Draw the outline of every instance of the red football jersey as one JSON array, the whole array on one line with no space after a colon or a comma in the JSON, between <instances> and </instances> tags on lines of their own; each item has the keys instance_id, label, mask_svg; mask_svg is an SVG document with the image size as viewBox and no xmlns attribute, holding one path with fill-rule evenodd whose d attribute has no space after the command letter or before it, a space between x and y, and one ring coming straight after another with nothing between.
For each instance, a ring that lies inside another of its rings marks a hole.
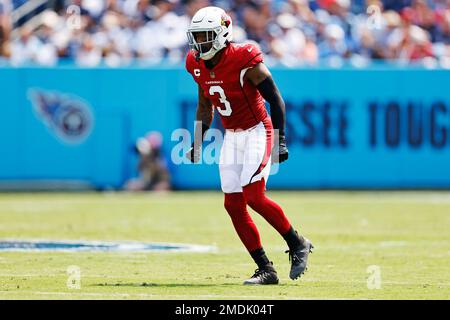
<instances>
[{"instance_id":1,"label":"red football jersey","mask_svg":"<svg viewBox=\"0 0 450 320\"><path fill-rule=\"evenodd\" d=\"M263 61L262 54L258 47L252 44L240 44L230 43L226 48L218 64L211 69L206 67L203 59L195 60L195 53L191 51L187 54L186 61L186 69L203 90L206 97L213 103L221 117L222 123L225 129L249 129L265 119L268 115L263 98L255 86L244 79L245 71Z\"/></svg>"}]
</instances>

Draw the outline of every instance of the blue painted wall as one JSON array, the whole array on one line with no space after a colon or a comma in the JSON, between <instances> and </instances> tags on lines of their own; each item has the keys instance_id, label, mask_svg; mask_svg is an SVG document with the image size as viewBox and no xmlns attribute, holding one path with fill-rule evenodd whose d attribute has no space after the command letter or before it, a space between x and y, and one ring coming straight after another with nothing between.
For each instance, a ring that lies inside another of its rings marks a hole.
<instances>
[{"instance_id":1,"label":"blue painted wall","mask_svg":"<svg viewBox=\"0 0 450 320\"><path fill-rule=\"evenodd\" d=\"M171 150L179 142L170 140L174 129L184 127L192 131L196 100L196 85L182 67L166 67L111 69L106 68L88 69L61 66L56 68L25 67L21 68L0 67L0 180L33 180L50 179L87 181L97 187L119 187L135 173L136 158L131 149L135 139L152 130L161 131L164 137L164 148L176 188L219 188L219 175L217 165L174 165L170 159ZM269 180L270 188L316 188L320 187L371 188L431 188L450 187L450 72L443 70L427 70L378 67L364 70L350 69L297 69L273 68L273 73L287 104L288 120L288 137L290 157ZM73 142L63 136L36 111L31 92L39 92L48 97L57 96L63 101L82 105L89 111L92 130L81 140Z\"/></svg>"}]
</instances>

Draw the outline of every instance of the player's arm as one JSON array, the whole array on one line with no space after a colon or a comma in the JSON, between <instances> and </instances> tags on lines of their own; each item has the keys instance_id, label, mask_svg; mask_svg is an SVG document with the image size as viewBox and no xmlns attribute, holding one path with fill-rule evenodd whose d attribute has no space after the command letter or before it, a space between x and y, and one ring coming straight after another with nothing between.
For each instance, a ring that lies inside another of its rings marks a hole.
<instances>
[{"instance_id":1,"label":"player's arm","mask_svg":"<svg viewBox=\"0 0 450 320\"><path fill-rule=\"evenodd\" d=\"M205 97L203 90L199 84L198 89L198 104L196 114L196 121L194 129L194 140L190 149L186 155L189 160L194 163L198 162L200 158L201 145L203 141L204 136L206 132L209 128L212 122L214 114L213 104L209 99Z\"/></svg>"},{"instance_id":2,"label":"player's arm","mask_svg":"<svg viewBox=\"0 0 450 320\"><path fill-rule=\"evenodd\" d=\"M288 159L288 150L286 145L285 132L285 123L286 119L285 110L285 104L268 68L261 62L246 72L245 78L253 84L258 90L262 96L270 105L270 109L271 117L274 128L278 130L279 140L278 150L280 163Z\"/></svg>"}]
</instances>

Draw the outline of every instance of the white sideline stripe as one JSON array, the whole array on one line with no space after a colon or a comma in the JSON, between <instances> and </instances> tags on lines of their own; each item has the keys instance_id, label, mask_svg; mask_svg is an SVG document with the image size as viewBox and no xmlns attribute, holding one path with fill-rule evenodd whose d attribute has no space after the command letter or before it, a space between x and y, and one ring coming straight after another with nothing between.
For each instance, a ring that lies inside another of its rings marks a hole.
<instances>
[{"instance_id":1,"label":"white sideline stripe","mask_svg":"<svg viewBox=\"0 0 450 320\"><path fill-rule=\"evenodd\" d=\"M9 294L14 293L26 293L40 295L51 295L74 296L111 297L136 297L159 298L163 298L167 297L176 298L220 298L229 298L252 299L262 299L285 300L287 299L292 300L305 300L332 299L343 300L356 299L354 298L347 298L325 297L303 297L281 296L273 296L253 295L249 296L237 295L216 295L212 294L204 295L178 295L156 294L143 294L135 293L137 294L115 293L97 293L57 292L26 291L0 291L0 293L5 293ZM361 300L366 298L360 298Z\"/></svg>"}]
</instances>

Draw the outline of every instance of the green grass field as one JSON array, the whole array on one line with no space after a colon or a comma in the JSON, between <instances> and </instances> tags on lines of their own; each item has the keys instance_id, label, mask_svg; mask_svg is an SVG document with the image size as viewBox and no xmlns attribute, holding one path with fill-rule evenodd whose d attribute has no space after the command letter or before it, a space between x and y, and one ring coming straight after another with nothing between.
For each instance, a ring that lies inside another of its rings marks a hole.
<instances>
[{"instance_id":1,"label":"green grass field","mask_svg":"<svg viewBox=\"0 0 450 320\"><path fill-rule=\"evenodd\" d=\"M0 299L450 299L450 192L269 192L269 196L280 203L295 226L315 243L315 251L310 257L309 271L298 281L288 279L289 264L282 238L256 212L252 214L259 228L265 249L278 271L281 280L279 286L248 287L241 284L244 279L252 275L255 266L235 234L232 224L222 206L222 194L213 192L159 194L87 193L0 194L0 239L106 240L126 240L152 242L175 242L218 246L215 253L192 253L18 252L0 252ZM67 267L77 265L81 271L81 289L67 288ZM368 289L367 280L372 275L366 271L371 264L380 267L381 289Z\"/></svg>"}]
</instances>

